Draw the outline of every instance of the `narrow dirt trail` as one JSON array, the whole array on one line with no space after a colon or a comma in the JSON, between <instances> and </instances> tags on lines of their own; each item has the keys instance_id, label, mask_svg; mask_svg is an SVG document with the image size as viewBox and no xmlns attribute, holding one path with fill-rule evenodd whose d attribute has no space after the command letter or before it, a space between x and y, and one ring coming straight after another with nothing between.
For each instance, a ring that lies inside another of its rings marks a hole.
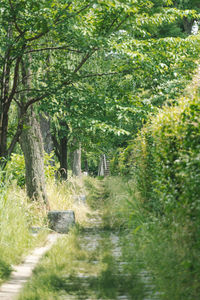
<instances>
[{"instance_id":1,"label":"narrow dirt trail","mask_svg":"<svg viewBox=\"0 0 200 300\"><path fill-rule=\"evenodd\" d=\"M31 254L27 256L22 264L14 267L14 271L13 271L9 280L0 286L0 299L5 300L12 300L16 299L20 291L23 287L26 282L30 279L33 270L43 255L48 251L49 251L52 246L57 240L60 235L53 233L55 234L50 234L48 235L46 245L42 247L36 248Z\"/></svg>"}]
</instances>

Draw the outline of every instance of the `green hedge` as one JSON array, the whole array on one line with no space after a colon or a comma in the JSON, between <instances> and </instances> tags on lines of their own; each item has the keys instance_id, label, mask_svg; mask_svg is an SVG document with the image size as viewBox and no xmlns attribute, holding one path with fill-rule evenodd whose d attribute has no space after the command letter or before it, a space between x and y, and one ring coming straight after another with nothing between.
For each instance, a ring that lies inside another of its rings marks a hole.
<instances>
[{"instance_id":1,"label":"green hedge","mask_svg":"<svg viewBox=\"0 0 200 300\"><path fill-rule=\"evenodd\" d=\"M198 93L189 98L182 98L178 105L172 107L168 106L164 107L156 116L152 117L139 134L132 144L124 151L120 152L117 164L115 159L114 167L123 174L128 174L136 178L141 197L148 208L160 215L169 214L173 212L189 216L191 220L198 220L200 211L200 116L200 98Z\"/></svg>"}]
</instances>

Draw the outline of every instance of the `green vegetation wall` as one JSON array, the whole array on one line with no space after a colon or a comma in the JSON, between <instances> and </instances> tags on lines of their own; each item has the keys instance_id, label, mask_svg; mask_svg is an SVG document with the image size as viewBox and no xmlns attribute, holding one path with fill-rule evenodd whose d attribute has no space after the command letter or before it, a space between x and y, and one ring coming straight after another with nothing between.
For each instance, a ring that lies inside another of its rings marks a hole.
<instances>
[{"instance_id":1,"label":"green vegetation wall","mask_svg":"<svg viewBox=\"0 0 200 300\"><path fill-rule=\"evenodd\" d=\"M178 104L174 106L167 105L159 111L157 115L151 118L135 139L125 151L120 150L119 159L113 163L114 168L119 170L123 174L135 176L139 192L142 200L147 209L153 212L157 215L166 216L174 216L186 219L194 225L193 228L197 233L200 223L199 212L200 214L200 117L200 94L198 89L191 88L187 90L188 95L180 99ZM199 77L195 78L198 82Z\"/></svg>"}]
</instances>

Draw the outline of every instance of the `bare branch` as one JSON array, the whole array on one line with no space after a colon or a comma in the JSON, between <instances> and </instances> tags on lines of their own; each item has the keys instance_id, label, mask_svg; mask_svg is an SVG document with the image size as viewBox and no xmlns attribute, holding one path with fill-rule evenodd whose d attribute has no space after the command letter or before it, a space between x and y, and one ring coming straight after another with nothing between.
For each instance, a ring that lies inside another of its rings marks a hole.
<instances>
[{"instance_id":1,"label":"bare branch","mask_svg":"<svg viewBox=\"0 0 200 300\"><path fill-rule=\"evenodd\" d=\"M81 61L78 65L74 70L72 74L75 75L81 68L86 62L94 53L94 52L98 50L98 48L94 48L91 52L89 52L84 56L83 57ZM66 80L68 81L64 81L61 85L61 86L68 85L73 81L71 80Z\"/></svg>"},{"instance_id":2,"label":"bare branch","mask_svg":"<svg viewBox=\"0 0 200 300\"><path fill-rule=\"evenodd\" d=\"M21 35L25 34L24 33L20 28L17 23L16 14L15 13L15 9L14 8L11 0L9 0L9 2L13 16L14 20L14 24L16 29L19 33Z\"/></svg>"},{"instance_id":3,"label":"bare branch","mask_svg":"<svg viewBox=\"0 0 200 300\"><path fill-rule=\"evenodd\" d=\"M20 102L14 97L13 98L13 99L17 104L21 109L22 107L22 106Z\"/></svg>"},{"instance_id":4,"label":"bare branch","mask_svg":"<svg viewBox=\"0 0 200 300\"><path fill-rule=\"evenodd\" d=\"M130 16L128 14L114 29L114 31L117 31L121 26Z\"/></svg>"},{"instance_id":5,"label":"bare branch","mask_svg":"<svg viewBox=\"0 0 200 300\"><path fill-rule=\"evenodd\" d=\"M25 53L25 54L29 53L38 52L52 50L67 50L71 52L79 53L83 53L83 51L78 50L69 48L66 46L61 46L59 47L47 47L39 49L33 49L29 50L26 52Z\"/></svg>"},{"instance_id":6,"label":"bare branch","mask_svg":"<svg viewBox=\"0 0 200 300\"><path fill-rule=\"evenodd\" d=\"M30 91L35 92L42 92L42 90L27 88L28 89L19 90L14 93L17 94L27 92L32 92ZM23 77L26 78L31 76L25 76L27 77Z\"/></svg>"}]
</instances>

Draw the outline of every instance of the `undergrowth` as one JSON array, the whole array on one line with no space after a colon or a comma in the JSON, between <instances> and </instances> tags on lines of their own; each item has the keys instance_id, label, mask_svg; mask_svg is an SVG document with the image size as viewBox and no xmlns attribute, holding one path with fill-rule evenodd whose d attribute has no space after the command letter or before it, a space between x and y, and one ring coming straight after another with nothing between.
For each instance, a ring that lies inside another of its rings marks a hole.
<instances>
[{"instance_id":1,"label":"undergrowth","mask_svg":"<svg viewBox=\"0 0 200 300\"><path fill-rule=\"evenodd\" d=\"M148 299L180 300L198 300L200 294L199 273L200 265L198 248L193 247L193 237L190 231L191 224L189 219L183 224L178 223L175 216L171 216L171 223L165 216L159 217L154 213L148 211L142 202L141 194L137 190L137 185L135 181L117 177L109 177L103 180L87 177L84 181L88 204L94 212L100 214L102 218L101 231L103 228L105 235L117 230L121 245L122 261L127 261L123 266L124 274L129 274L131 281L126 281L123 276L115 286L119 287L123 279L125 283L124 291L129 290L132 299L143 300L148 295ZM80 292L80 280L76 274L81 272L85 274L90 285L89 292L94 293L93 287L100 288L103 283L101 293L105 288L105 294L100 294L102 299L115 299L115 288L112 290L116 277L112 277L112 272L116 273L115 268L115 262L110 258L101 254L103 258L99 257L100 252L93 252L86 244L84 250L81 246L81 236L85 232L76 228L65 238L61 239L45 257L41 264L36 268L34 276L21 295L19 299L61 299L67 292L71 295L76 295L77 299L87 299L88 294L82 290ZM98 275L98 282L86 276L90 273ZM109 269L108 274L101 269L104 261ZM90 261L97 261L98 258L99 263L90 265ZM89 294L95 300L98 294ZM107 248L102 248L102 253L106 254ZM109 278L111 278L112 283L109 288ZM112 298L109 293L109 289L113 293ZM105 280L108 280L107 286Z\"/></svg>"},{"instance_id":2,"label":"undergrowth","mask_svg":"<svg viewBox=\"0 0 200 300\"><path fill-rule=\"evenodd\" d=\"M16 154L4 173L1 173L2 178L0 189L0 283L9 277L14 265L20 263L30 250L44 242L47 234L49 233L48 224L45 207L40 203L35 201L31 201L27 198L23 179L23 161L20 156ZM80 196L84 196L85 190L81 179L76 179L72 178L67 181L63 182L56 181L54 176L49 176L46 187L51 209L52 210L63 210L72 209L75 213L76 223L82 226L87 222L87 215L90 211L89 207L82 201ZM32 233L39 228L41 228L36 235ZM17 176L21 177L20 181L17 180Z\"/></svg>"},{"instance_id":3,"label":"undergrowth","mask_svg":"<svg viewBox=\"0 0 200 300\"><path fill-rule=\"evenodd\" d=\"M7 278L12 270L12 265L17 264L21 261L25 254L38 244L43 242L47 232L44 231L38 234L37 237L32 235L31 230L31 226L37 225L38 226L44 226L43 217L40 206L33 203L29 203L25 195L25 191L21 190L18 186L13 183L10 187L5 185L1 187L0 206L0 283Z\"/></svg>"},{"instance_id":4,"label":"undergrowth","mask_svg":"<svg viewBox=\"0 0 200 300\"><path fill-rule=\"evenodd\" d=\"M90 177L86 177L84 180L85 187L87 192L87 203L93 210L97 210L101 216L102 220L102 225L104 228L118 230L128 227L129 219L132 212L130 211L128 201L129 193L128 191L129 187L127 182L121 178L115 177L107 177L106 180L98 180L94 178Z\"/></svg>"}]
</instances>

